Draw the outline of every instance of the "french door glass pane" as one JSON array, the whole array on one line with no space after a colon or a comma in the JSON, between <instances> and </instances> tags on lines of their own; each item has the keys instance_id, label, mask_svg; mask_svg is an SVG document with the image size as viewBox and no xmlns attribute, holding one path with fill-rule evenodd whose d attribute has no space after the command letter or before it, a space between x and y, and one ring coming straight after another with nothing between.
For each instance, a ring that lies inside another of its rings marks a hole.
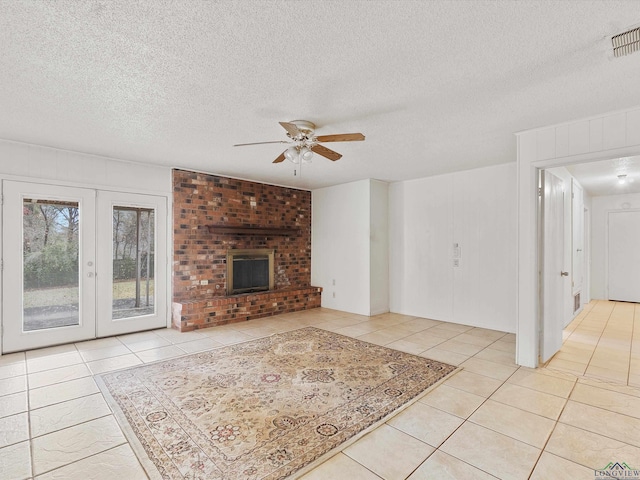
<instances>
[{"instance_id":1,"label":"french door glass pane","mask_svg":"<svg viewBox=\"0 0 640 480\"><path fill-rule=\"evenodd\" d=\"M79 325L79 204L75 202L24 199L22 211L23 225L23 331L31 331L66 326Z\"/></svg>"},{"instance_id":2,"label":"french door glass pane","mask_svg":"<svg viewBox=\"0 0 640 480\"><path fill-rule=\"evenodd\" d=\"M154 252L155 238L155 209L114 206L113 211L113 286L112 319L120 319L155 314L154 291L154 282L155 260Z\"/></svg>"}]
</instances>

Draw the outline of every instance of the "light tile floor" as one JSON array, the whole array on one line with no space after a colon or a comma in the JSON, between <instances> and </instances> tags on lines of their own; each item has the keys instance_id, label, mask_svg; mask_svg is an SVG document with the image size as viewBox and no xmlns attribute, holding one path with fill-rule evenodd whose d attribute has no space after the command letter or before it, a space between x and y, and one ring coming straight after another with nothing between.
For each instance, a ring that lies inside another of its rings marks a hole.
<instances>
[{"instance_id":1,"label":"light tile floor","mask_svg":"<svg viewBox=\"0 0 640 480\"><path fill-rule=\"evenodd\" d=\"M617 377L588 376L590 366L618 372L618 356L611 357L616 364L593 363L593 357L605 359L613 346L608 339L619 340L618 330L625 305L595 302L576 320L561 353L580 351L582 340L589 338L592 354L580 376L559 370L557 365L534 370L514 365L515 335L396 314L383 314L372 318L323 309L319 309L182 334L166 329L0 356L0 480L33 478L42 479L143 479L147 478L95 383L93 374L235 343L311 325L464 367L461 371L402 412L304 476L304 480L327 479L517 479L594 478L594 471L614 460L640 466L640 389L632 386L637 370L633 348L629 347L627 382L614 383ZM625 326L620 328L633 339L634 331ZM597 320L607 319L604 327L597 326Z\"/></svg>"},{"instance_id":2,"label":"light tile floor","mask_svg":"<svg viewBox=\"0 0 640 480\"><path fill-rule=\"evenodd\" d=\"M547 367L581 376L615 382L637 387L640 387L640 304L606 301L591 301L583 310L564 330L564 342L561 350L548 362Z\"/></svg>"}]
</instances>

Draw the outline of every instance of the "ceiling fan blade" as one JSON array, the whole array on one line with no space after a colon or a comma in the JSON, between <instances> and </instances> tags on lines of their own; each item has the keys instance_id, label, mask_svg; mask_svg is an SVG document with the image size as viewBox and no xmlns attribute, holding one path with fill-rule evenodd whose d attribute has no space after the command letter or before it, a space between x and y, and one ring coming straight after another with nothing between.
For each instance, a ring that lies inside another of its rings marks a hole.
<instances>
[{"instance_id":1,"label":"ceiling fan blade","mask_svg":"<svg viewBox=\"0 0 640 480\"><path fill-rule=\"evenodd\" d=\"M365 136L361 133L351 133L347 134L340 134L328 135L320 136L316 137L317 141L322 142L333 142L356 141L365 141Z\"/></svg>"},{"instance_id":2,"label":"ceiling fan blade","mask_svg":"<svg viewBox=\"0 0 640 480\"><path fill-rule=\"evenodd\" d=\"M285 156L283 151L272 163L280 163L285 160Z\"/></svg>"},{"instance_id":3,"label":"ceiling fan blade","mask_svg":"<svg viewBox=\"0 0 640 480\"><path fill-rule=\"evenodd\" d=\"M259 142L249 143L237 144L233 145L234 147L239 146L248 146L252 145L269 144L282 143L286 144L291 142L283 141L268 141L266 142Z\"/></svg>"},{"instance_id":4,"label":"ceiling fan blade","mask_svg":"<svg viewBox=\"0 0 640 480\"><path fill-rule=\"evenodd\" d=\"M310 147L313 152L325 157L333 161L339 160L342 156L342 155L321 145L314 145Z\"/></svg>"},{"instance_id":5,"label":"ceiling fan blade","mask_svg":"<svg viewBox=\"0 0 640 480\"><path fill-rule=\"evenodd\" d=\"M296 125L292 123L284 122L279 122L282 127L288 132L291 137L296 137L302 134L302 133Z\"/></svg>"}]
</instances>

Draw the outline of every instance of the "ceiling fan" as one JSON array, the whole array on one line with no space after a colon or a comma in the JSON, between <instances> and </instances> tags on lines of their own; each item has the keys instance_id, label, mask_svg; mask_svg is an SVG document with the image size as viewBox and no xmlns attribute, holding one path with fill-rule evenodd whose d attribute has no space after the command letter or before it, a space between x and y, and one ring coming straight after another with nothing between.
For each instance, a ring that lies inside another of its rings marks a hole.
<instances>
[{"instance_id":1,"label":"ceiling fan","mask_svg":"<svg viewBox=\"0 0 640 480\"><path fill-rule=\"evenodd\" d=\"M339 134L316 136L315 131L316 126L311 122L303 120L294 120L289 122L279 122L282 127L286 130L286 134L290 140L248 143L233 145L236 146L243 146L264 144L279 143L291 145L274 160L273 163L280 163L286 159L295 164L310 162L314 152L333 161L339 160L342 155L320 144L330 142L361 141L365 140L365 136L361 133L357 133Z\"/></svg>"}]
</instances>

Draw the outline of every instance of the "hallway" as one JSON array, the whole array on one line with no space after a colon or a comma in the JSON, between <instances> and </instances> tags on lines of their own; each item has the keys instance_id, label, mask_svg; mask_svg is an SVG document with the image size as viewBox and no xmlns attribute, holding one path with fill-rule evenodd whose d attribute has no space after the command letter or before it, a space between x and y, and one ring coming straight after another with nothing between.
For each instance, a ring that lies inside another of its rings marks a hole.
<instances>
[{"instance_id":1,"label":"hallway","mask_svg":"<svg viewBox=\"0 0 640 480\"><path fill-rule=\"evenodd\" d=\"M585 306L583 310L565 329L563 333L564 342L560 351L546 364L546 368L562 371L603 381L617 383L636 387L640 387L640 304L599 300L594 300Z\"/></svg>"}]
</instances>

